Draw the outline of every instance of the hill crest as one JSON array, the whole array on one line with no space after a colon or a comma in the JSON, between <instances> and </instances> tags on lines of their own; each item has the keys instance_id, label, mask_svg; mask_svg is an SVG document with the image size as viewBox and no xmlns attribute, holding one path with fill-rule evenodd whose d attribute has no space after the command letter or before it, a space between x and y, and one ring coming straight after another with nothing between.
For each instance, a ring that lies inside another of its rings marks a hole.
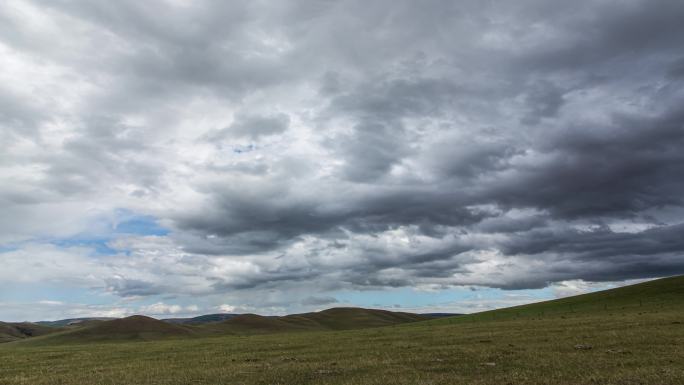
<instances>
[{"instance_id":1,"label":"hill crest","mask_svg":"<svg viewBox=\"0 0 684 385\"><path fill-rule=\"evenodd\" d=\"M129 317L107 321L103 321L63 332L42 338L37 338L27 342L39 344L48 343L63 343L67 344L72 343L95 342L122 341L142 341L172 338L194 337L196 332L186 327L165 322L149 317L141 315L134 315Z\"/></svg>"},{"instance_id":2,"label":"hill crest","mask_svg":"<svg viewBox=\"0 0 684 385\"><path fill-rule=\"evenodd\" d=\"M209 331L236 334L270 333L285 332L308 331L344 330L389 326L432 319L430 317L409 313L394 312L383 310L345 307L327 309L322 311L281 316L264 316L253 314L242 314L222 322L203 325L202 328Z\"/></svg>"}]
</instances>

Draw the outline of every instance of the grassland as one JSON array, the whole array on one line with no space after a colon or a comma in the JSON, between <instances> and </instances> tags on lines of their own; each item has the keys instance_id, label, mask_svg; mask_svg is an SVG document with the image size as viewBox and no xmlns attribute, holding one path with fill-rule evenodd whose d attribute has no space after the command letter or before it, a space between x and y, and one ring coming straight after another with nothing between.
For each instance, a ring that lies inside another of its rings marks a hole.
<instances>
[{"instance_id":1,"label":"grassland","mask_svg":"<svg viewBox=\"0 0 684 385\"><path fill-rule=\"evenodd\" d=\"M126 343L51 344L33 347L30 340L0 345L0 384L70 384L441 384L606 384L625 385L648 384L684 384L684 278L676 277L625 288L549 302L459 317L361 330L282 333L265 335L208 337Z\"/></svg>"}]
</instances>

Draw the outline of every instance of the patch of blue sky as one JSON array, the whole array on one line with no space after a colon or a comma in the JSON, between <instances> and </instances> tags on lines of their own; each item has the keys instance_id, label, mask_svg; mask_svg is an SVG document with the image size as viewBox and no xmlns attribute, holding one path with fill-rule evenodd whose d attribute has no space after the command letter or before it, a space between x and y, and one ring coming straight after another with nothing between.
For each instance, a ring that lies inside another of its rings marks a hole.
<instances>
[{"instance_id":1,"label":"patch of blue sky","mask_svg":"<svg viewBox=\"0 0 684 385\"><path fill-rule=\"evenodd\" d=\"M83 247L92 249L95 256L113 255L119 253L126 253L126 251L113 249L110 245L111 241L119 237L132 235L139 236L164 236L169 234L169 230L160 225L155 217L144 215L139 215L128 210L120 209L115 211L113 221L111 218L105 219L100 219L98 225L92 227L97 229L97 231L78 234L74 236L66 238L49 240L48 242L54 245L65 248L72 247Z\"/></svg>"},{"instance_id":2,"label":"patch of blue sky","mask_svg":"<svg viewBox=\"0 0 684 385\"><path fill-rule=\"evenodd\" d=\"M102 237L90 237L87 235L83 235L64 239L52 240L50 243L61 248L84 247L93 250L93 254L98 255L110 255L117 254L117 250L110 247L109 243L113 238L108 236Z\"/></svg>"},{"instance_id":3,"label":"patch of blue sky","mask_svg":"<svg viewBox=\"0 0 684 385\"><path fill-rule=\"evenodd\" d=\"M376 306L389 307L399 304L403 307L414 307L433 306L442 303L468 298L470 290L466 289L454 289L435 291L421 291L409 288L400 288L396 289L363 291L345 291L333 293L333 296L339 301L343 303L349 303L363 307L372 307Z\"/></svg>"},{"instance_id":4,"label":"patch of blue sky","mask_svg":"<svg viewBox=\"0 0 684 385\"><path fill-rule=\"evenodd\" d=\"M158 236L164 236L168 234L169 230L159 225L158 221L153 216L137 215L126 211L122 221L119 222L112 226L113 233L118 234L129 234L147 236L151 235Z\"/></svg>"},{"instance_id":5,"label":"patch of blue sky","mask_svg":"<svg viewBox=\"0 0 684 385\"><path fill-rule=\"evenodd\" d=\"M2 253L14 251L18 250L19 248L18 246L11 244L6 244L4 245L0 245L0 253Z\"/></svg>"}]
</instances>

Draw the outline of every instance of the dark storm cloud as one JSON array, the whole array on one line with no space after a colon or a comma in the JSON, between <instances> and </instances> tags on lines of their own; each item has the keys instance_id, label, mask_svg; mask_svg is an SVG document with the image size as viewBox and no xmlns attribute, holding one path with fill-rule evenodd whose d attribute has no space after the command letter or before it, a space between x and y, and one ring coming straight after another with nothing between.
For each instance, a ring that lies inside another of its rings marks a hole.
<instances>
[{"instance_id":1,"label":"dark storm cloud","mask_svg":"<svg viewBox=\"0 0 684 385\"><path fill-rule=\"evenodd\" d=\"M141 296L145 296L161 294L169 292L170 288L161 286L150 282L140 280L121 278L122 277L107 278L105 281L108 291L124 297Z\"/></svg>"},{"instance_id":2,"label":"dark storm cloud","mask_svg":"<svg viewBox=\"0 0 684 385\"><path fill-rule=\"evenodd\" d=\"M533 230L523 236L511 238L501 246L502 252L511 255L543 256L548 254L549 269L536 280L529 280L508 286L510 288L522 288L543 287L550 281L560 281L570 279L583 279L589 281L614 281L638 278L647 278L680 274L684 274L684 262L682 258L683 243L681 237L684 225L660 226L636 233L615 232L606 226L601 226L582 231L573 229Z\"/></svg>"},{"instance_id":3,"label":"dark storm cloud","mask_svg":"<svg viewBox=\"0 0 684 385\"><path fill-rule=\"evenodd\" d=\"M502 252L513 255L519 254L532 255L550 252L565 254L573 254L578 260L587 261L608 261L639 256L675 256L675 259L679 259L677 253L681 251L684 244L681 236L684 225L680 224L669 226L660 226L634 234L621 232L615 232L606 226L601 226L585 230L578 230L570 229L553 231L545 230L532 231L525 237L511 239L503 245Z\"/></svg>"},{"instance_id":4,"label":"dark storm cloud","mask_svg":"<svg viewBox=\"0 0 684 385\"><path fill-rule=\"evenodd\" d=\"M684 144L684 111L674 106L655 116L637 116L623 115L613 116L610 123L606 126L578 122L559 133L551 134L549 140L536 149L546 155L545 159L529 166L519 168L508 178L503 178L495 182L495 186L486 186L494 201L503 206L516 207L532 207L547 210L556 217L571 219L609 216L624 217L636 217L646 210L669 205L681 206L684 181L674 175L684 175L684 153L680 150Z\"/></svg>"},{"instance_id":5,"label":"dark storm cloud","mask_svg":"<svg viewBox=\"0 0 684 385\"><path fill-rule=\"evenodd\" d=\"M310 234L324 235L341 227L357 233L375 233L406 225L417 225L423 233L440 234L439 226L463 226L473 224L490 215L485 211L462 206L464 198L459 194L414 188L384 192L362 190L342 192L338 195L336 191L321 191L319 195L300 196L298 192L280 190L281 185L271 186L265 185L248 195L241 189L225 188L210 191L211 196L217 200L210 203L211 210L203 207L196 211L183 211L184 216L174 218L176 226L182 230L216 236L212 238L197 239L189 245L192 252L213 253L242 253L273 249L288 243L301 235ZM335 200L335 208L329 208L331 198Z\"/></svg>"},{"instance_id":6,"label":"dark storm cloud","mask_svg":"<svg viewBox=\"0 0 684 385\"><path fill-rule=\"evenodd\" d=\"M348 93L334 96L329 107L332 114L340 114L351 115L361 119L376 121L396 122L405 117L430 115L439 114L443 108L447 107L453 99L462 94L462 90L448 79L440 78L418 77L413 76L409 73L401 74L404 78L387 79L381 76L361 85Z\"/></svg>"},{"instance_id":7,"label":"dark storm cloud","mask_svg":"<svg viewBox=\"0 0 684 385\"><path fill-rule=\"evenodd\" d=\"M508 245L517 242L535 244L538 227L554 233L570 225L618 218L650 222L648 210L681 205L682 182L675 175L684 175L681 149L684 132L681 106L682 95L671 90L638 95L628 91L624 98L649 98L654 110L613 111L609 99L590 107L600 110L608 117L598 120L561 114L575 96L601 89L618 91L662 81L682 50L672 39L680 28L673 15L683 15L683 8L672 2L663 2L662 11L640 2L624 9L607 4L598 7L602 12L593 16L580 12L563 15L530 1L513 10L508 7L489 16L539 20L556 33L552 39L540 35L541 43L521 47L518 53L506 47L498 52L475 49L462 59L448 45L422 45L429 53L407 52L401 65L363 74L360 79L328 71L320 80L321 95L328 98L328 105L318 119L347 122L348 130L328 138L325 143L343 163L339 176L350 182L376 186L375 191L338 190L334 195L323 189L318 196L303 197L278 185L272 195L245 198L242 192L215 190L217 216L204 216L201 212L176 220L178 228L219 235L217 242L252 245L252 251L282 247L306 234L324 235L341 227L357 234L374 234L403 226L418 226L423 233L439 239L447 234L477 232L511 234L506 240L474 241L470 248L500 249L505 255L522 255L526 253ZM414 277L449 275L462 270L457 264L448 268L413 270L411 256L375 263L373 255L391 255L390 251L364 249L365 262L351 280L376 285L406 285ZM539 279L516 278L516 283L500 282L501 287L538 287L548 281L588 276L600 280L601 273L581 271L587 266ZM586 245L582 233L567 229L568 241L542 250L567 262L585 258L564 245ZM623 276L601 268L610 278L633 278L634 255L621 252L605 265L624 272ZM451 71L447 76L440 72L440 61L470 67L475 85ZM373 279L375 272L393 266L407 271L407 278ZM598 79L619 55L632 55L634 64L620 61L614 67L624 75ZM544 214L512 220L507 213L517 209L532 209ZM414 30L418 42L430 27L406 21ZM485 128L463 131L453 125L460 120ZM649 74L639 73L630 85L630 73L642 65L653 69ZM390 31L401 24L403 13L397 10L396 19L384 26ZM409 175L392 176L392 169L410 165ZM656 263L678 272L678 266L661 259ZM428 254L436 261L448 260L451 254ZM436 16L436 24L460 15ZM493 212L472 208L481 205L496 208ZM325 210L331 200L337 201L336 210ZM629 240L641 234L624 233L619 236ZM548 71L552 70L568 72L567 78ZM531 124L537 128L517 133ZM234 245L216 249L229 252ZM507 33L509 25L496 33ZM491 76L501 78L497 86ZM503 109L517 107L512 114ZM517 116L521 125L509 119ZM579 34L586 30L591 38ZM537 255L530 249L531 260Z\"/></svg>"},{"instance_id":8,"label":"dark storm cloud","mask_svg":"<svg viewBox=\"0 0 684 385\"><path fill-rule=\"evenodd\" d=\"M503 216L487 218L476 225L473 229L486 233L506 233L525 232L537 228L548 226L548 218L543 215L533 215L522 218L511 218Z\"/></svg>"},{"instance_id":9,"label":"dark storm cloud","mask_svg":"<svg viewBox=\"0 0 684 385\"><path fill-rule=\"evenodd\" d=\"M537 287L567 279L619 280L681 273L684 245L679 240L684 192L684 93L682 89L684 5L681 1L582 1L562 4L533 0L514 2L447 1L313 2L134 2L48 1L28 2L22 13L0 5L0 48L14 52L11 68L23 81L0 88L0 137L15 146L0 156L3 174L2 209L28 219L16 223L0 218L9 240L39 237L41 204L89 202L56 210L60 219L123 207L157 217L171 232L167 245L148 254L192 253L199 270L167 272L154 264L145 265L145 275L106 280L107 289L122 296L146 296L178 291L163 280L197 275L202 291L221 293L259 288L283 289L302 284L323 288L477 285L514 289ZM45 17L40 29L20 18L33 12ZM304 305L325 305L313 296Z\"/></svg>"},{"instance_id":10,"label":"dark storm cloud","mask_svg":"<svg viewBox=\"0 0 684 385\"><path fill-rule=\"evenodd\" d=\"M531 13L537 21L549 23L555 20L561 21L554 26L561 33L554 39L558 44L549 44L539 48L538 52L523 58L528 64L537 65L539 70L559 70L580 71L591 74L595 67L610 61L619 67L622 61L658 61L663 58L658 54L669 54L678 52L681 48L677 36L684 33L680 18L684 11L684 4L675 0L660 0L651 2L639 1L624 3L583 1L576 4L566 4L548 15ZM572 12L568 7L575 7L576 12ZM556 13L568 12L563 16ZM653 54L650 58L644 54ZM557 18L551 20L549 16Z\"/></svg>"},{"instance_id":11,"label":"dark storm cloud","mask_svg":"<svg viewBox=\"0 0 684 385\"><path fill-rule=\"evenodd\" d=\"M563 91L554 86L553 84L542 82L542 83L533 85L530 90L526 95L526 102L530 109L529 115L523 119L522 123L529 124L538 124L542 118L548 118L556 116L564 102L563 97Z\"/></svg>"},{"instance_id":12,"label":"dark storm cloud","mask_svg":"<svg viewBox=\"0 0 684 385\"><path fill-rule=\"evenodd\" d=\"M391 128L382 123L362 123L355 126L353 134L339 138L335 138L335 145L346 161L344 176L350 180L360 182L372 181L383 177L391 168L397 162L403 157L407 150L404 134L400 130Z\"/></svg>"},{"instance_id":13,"label":"dark storm cloud","mask_svg":"<svg viewBox=\"0 0 684 385\"><path fill-rule=\"evenodd\" d=\"M249 274L238 277L231 277L228 279L220 277L215 278L212 287L219 292L223 292L237 290L249 290L257 288L268 289L279 289L287 287L291 282L314 282L324 272L311 269L296 269L284 267L286 268L270 269L267 271L262 271L257 274Z\"/></svg>"}]
</instances>

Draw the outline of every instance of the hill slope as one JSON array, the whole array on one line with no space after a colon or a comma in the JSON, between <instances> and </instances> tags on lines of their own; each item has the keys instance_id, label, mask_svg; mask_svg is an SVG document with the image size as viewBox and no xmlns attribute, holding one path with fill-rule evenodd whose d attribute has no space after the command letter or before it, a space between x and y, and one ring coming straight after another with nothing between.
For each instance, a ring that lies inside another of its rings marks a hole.
<instances>
[{"instance_id":1,"label":"hill slope","mask_svg":"<svg viewBox=\"0 0 684 385\"><path fill-rule=\"evenodd\" d=\"M20 339L26 337L20 333L17 329L10 324L0 322L0 342L8 342Z\"/></svg>"},{"instance_id":2,"label":"hill slope","mask_svg":"<svg viewBox=\"0 0 684 385\"><path fill-rule=\"evenodd\" d=\"M0 384L54 385L59 384L161 384L170 385L231 383L240 384L391 384L395 385L506 384L526 385L559 384L597 385L684 384L684 363L682 352L684 344L684 277L677 277L600 293L478 314L398 325L394 327L330 332L265 334L247 337L228 335L212 338L192 338L144 343L93 344L78 346L30 346L25 341L0 345ZM263 317L269 325L280 317ZM613 299L605 309L603 301L609 297ZM243 319L251 325L250 316Z\"/></svg>"},{"instance_id":3,"label":"hill slope","mask_svg":"<svg viewBox=\"0 0 684 385\"><path fill-rule=\"evenodd\" d=\"M22 342L31 345L74 344L100 342L144 341L177 338L230 334L241 335L312 331L357 329L393 325L430 319L429 317L414 314L355 308L337 308L315 313L309 313L277 317L270 317L251 314L236 315L226 321L192 325L184 325L166 322L143 316L136 316L108 321L95 321L83 322L81 326L71 326L65 331L44 337ZM8 334L7 341L13 341L20 338Z\"/></svg>"},{"instance_id":4,"label":"hill slope","mask_svg":"<svg viewBox=\"0 0 684 385\"><path fill-rule=\"evenodd\" d=\"M272 317L253 314L243 314L225 321L205 325L198 327L203 330L215 333L226 334L256 334L284 332L299 331L316 330L315 328L304 325L300 325L293 323L284 322L280 317Z\"/></svg>"},{"instance_id":5,"label":"hill slope","mask_svg":"<svg viewBox=\"0 0 684 385\"><path fill-rule=\"evenodd\" d=\"M319 312L290 315L281 318L286 322L297 323L310 323L318 325L324 329L329 330L342 330L395 325L404 323L429 320L431 317L416 314L372 309L354 308L333 308Z\"/></svg>"},{"instance_id":6,"label":"hill slope","mask_svg":"<svg viewBox=\"0 0 684 385\"><path fill-rule=\"evenodd\" d=\"M460 316L431 321L439 324L459 322L476 322L494 320L508 320L534 318L565 318L585 316L601 316L605 315L655 312L673 307L678 308L684 308L684 276L677 276L645 282L638 284L559 299Z\"/></svg>"},{"instance_id":7,"label":"hill slope","mask_svg":"<svg viewBox=\"0 0 684 385\"><path fill-rule=\"evenodd\" d=\"M9 342L26 338L44 335L59 332L61 329L49 327L27 322L17 323L8 323L0 322L0 343Z\"/></svg>"},{"instance_id":8,"label":"hill slope","mask_svg":"<svg viewBox=\"0 0 684 385\"><path fill-rule=\"evenodd\" d=\"M268 317L251 314L240 315L219 323L209 324L202 326L202 330L234 334L253 334L304 331L344 330L396 325L409 322L424 321L432 318L430 317L416 314L395 312L371 309L353 308L333 308L319 312L296 314L279 317Z\"/></svg>"},{"instance_id":9,"label":"hill slope","mask_svg":"<svg viewBox=\"0 0 684 385\"><path fill-rule=\"evenodd\" d=\"M672 277L609 290L549 301L462 316L436 319L423 315L357 308L334 308L319 312L289 315L281 317L268 317L251 314L238 315L224 321L191 326L173 324L142 316L100 322L21 343L51 344L56 343L76 343L106 341L133 341L229 334L241 335L295 332L358 329L414 323L412 326L498 321L534 319L562 319L591 316L600 317L616 314L631 314L652 313L672 307L684 308L684 277ZM0 340L7 342L25 338L29 335L11 324L0 323ZM33 335L45 334L41 329Z\"/></svg>"},{"instance_id":10,"label":"hill slope","mask_svg":"<svg viewBox=\"0 0 684 385\"><path fill-rule=\"evenodd\" d=\"M175 325L144 316L136 315L135 316L107 321L102 321L86 326L40 338L33 339L25 342L29 344L75 343L98 342L125 341L142 341L172 338L190 337L195 335L195 332L188 328L179 325Z\"/></svg>"}]
</instances>

